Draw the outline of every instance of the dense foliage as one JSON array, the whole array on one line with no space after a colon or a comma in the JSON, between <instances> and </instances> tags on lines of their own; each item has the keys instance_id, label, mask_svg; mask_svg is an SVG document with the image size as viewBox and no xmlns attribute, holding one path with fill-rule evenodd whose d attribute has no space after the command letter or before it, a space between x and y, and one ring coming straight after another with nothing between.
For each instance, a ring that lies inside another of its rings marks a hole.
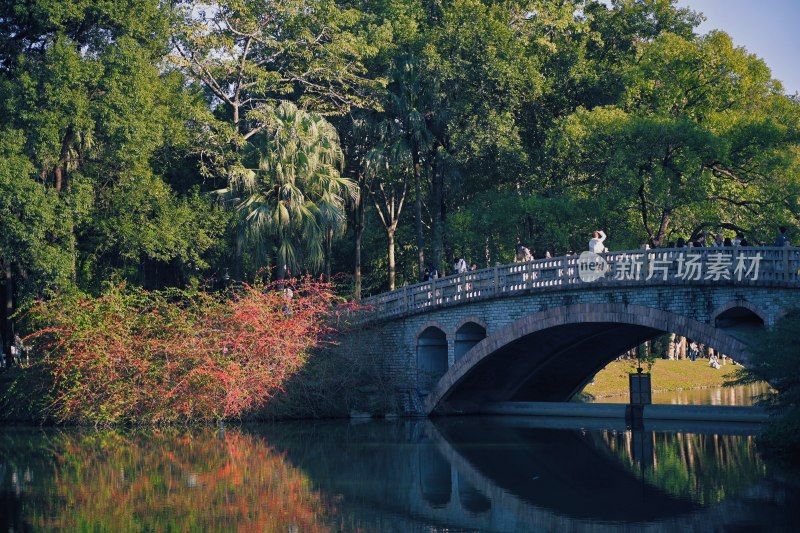
<instances>
[{"instance_id":1,"label":"dense foliage","mask_svg":"<svg viewBox=\"0 0 800 533\"><path fill-rule=\"evenodd\" d=\"M9 395L17 405L30 409L30 415L58 421L99 424L134 423L165 423L218 420L243 416L264 405L305 362L311 350L329 337L334 295L324 284L307 282L296 288L291 298L273 287L245 286L227 298L200 292L150 292L114 286L97 298L69 295L38 302L27 315L34 332L27 338L37 355L34 369L21 376Z\"/></svg>"},{"instance_id":2,"label":"dense foliage","mask_svg":"<svg viewBox=\"0 0 800 533\"><path fill-rule=\"evenodd\" d=\"M777 226L785 224L796 241L799 221L800 105L772 77L767 65L719 31L700 36L693 32L703 17L668 0L565 1L533 0L235 0L211 1L5 2L0 9L0 196L3 231L0 253L6 291L13 307L71 287L94 294L114 275L149 289L191 286L229 272L237 280L249 280L267 265L275 278L291 272L352 272L343 290L376 292L419 277L428 264L445 272L458 256L482 266L510 260L518 238L538 255L581 249L592 229L603 227L613 248L666 244L707 231L745 232L751 243L770 242Z\"/></svg>"},{"instance_id":3,"label":"dense foliage","mask_svg":"<svg viewBox=\"0 0 800 533\"><path fill-rule=\"evenodd\" d=\"M771 331L762 335L754 345L753 354L746 369L741 369L737 377L737 383L748 383L766 379L775 390L776 394L763 399L774 411L770 422L761 438L761 444L774 453L797 461L800 450L800 352L797 348L800 341L800 309L794 309L785 314Z\"/></svg>"}]
</instances>

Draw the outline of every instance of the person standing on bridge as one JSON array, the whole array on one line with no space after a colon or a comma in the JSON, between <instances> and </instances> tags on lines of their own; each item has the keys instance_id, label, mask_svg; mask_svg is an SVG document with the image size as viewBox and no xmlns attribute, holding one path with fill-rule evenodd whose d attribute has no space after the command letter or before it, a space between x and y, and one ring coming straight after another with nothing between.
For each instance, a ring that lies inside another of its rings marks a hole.
<instances>
[{"instance_id":1,"label":"person standing on bridge","mask_svg":"<svg viewBox=\"0 0 800 533\"><path fill-rule=\"evenodd\" d=\"M705 248L706 246L706 238L704 234L699 234L701 235L698 235L693 244L694 249L695 248Z\"/></svg>"},{"instance_id":2,"label":"person standing on bridge","mask_svg":"<svg viewBox=\"0 0 800 533\"><path fill-rule=\"evenodd\" d=\"M787 235L786 236L787 228L784 226L779 227L777 236L776 236L774 245L777 247L790 246L790 242Z\"/></svg>"},{"instance_id":3,"label":"person standing on bridge","mask_svg":"<svg viewBox=\"0 0 800 533\"><path fill-rule=\"evenodd\" d=\"M533 256L529 248L525 247L519 240L516 249L515 262L527 262L533 260Z\"/></svg>"},{"instance_id":4,"label":"person standing on bridge","mask_svg":"<svg viewBox=\"0 0 800 533\"><path fill-rule=\"evenodd\" d=\"M608 250L604 244L606 237L605 233L601 230L593 231L593 238L589 242L588 248L590 252L598 253L602 253Z\"/></svg>"}]
</instances>

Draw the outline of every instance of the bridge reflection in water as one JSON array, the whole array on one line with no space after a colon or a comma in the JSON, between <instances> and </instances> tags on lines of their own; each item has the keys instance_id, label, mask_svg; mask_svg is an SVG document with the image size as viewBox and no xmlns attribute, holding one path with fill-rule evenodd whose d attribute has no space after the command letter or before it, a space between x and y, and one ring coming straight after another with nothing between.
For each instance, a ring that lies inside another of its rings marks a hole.
<instances>
[{"instance_id":1,"label":"bridge reflection in water","mask_svg":"<svg viewBox=\"0 0 800 533\"><path fill-rule=\"evenodd\" d=\"M788 482L784 473L777 477L756 453L752 426L648 426L634 433L612 420L587 420L504 416L367 422L354 424L346 421L284 423L216 431L210 428L157 430L148 432L0 430L0 530L184 531L188 530L317 531L428 531L445 530L512 531L703 530L791 530L800 500L800 479Z\"/></svg>"},{"instance_id":2,"label":"bridge reflection in water","mask_svg":"<svg viewBox=\"0 0 800 533\"><path fill-rule=\"evenodd\" d=\"M756 452L752 426L732 425L671 427L652 425L645 431L631 431L613 421L511 417L464 417L385 424L374 422L350 427L319 425L309 434L307 427L289 439L306 445L286 447L287 458L307 473L325 493L341 495L341 506L363 517L378 511L411 518L414 524L493 531L605 531L629 526L686 531L763 526L763 508L769 508L774 530L790 524L791 511L774 505L775 500L788 494L781 485L765 477L766 468Z\"/></svg>"}]
</instances>

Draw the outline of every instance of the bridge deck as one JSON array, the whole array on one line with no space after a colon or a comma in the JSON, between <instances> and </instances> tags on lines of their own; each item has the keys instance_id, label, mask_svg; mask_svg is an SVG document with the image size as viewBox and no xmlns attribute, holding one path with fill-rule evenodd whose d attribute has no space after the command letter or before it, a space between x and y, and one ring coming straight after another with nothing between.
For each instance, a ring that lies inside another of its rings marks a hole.
<instances>
[{"instance_id":1,"label":"bridge deck","mask_svg":"<svg viewBox=\"0 0 800 533\"><path fill-rule=\"evenodd\" d=\"M720 248L683 248L644 250L632 250L599 254L589 253L501 265L415 284L364 299L363 304L373 309L372 319L381 320L484 299L516 294L531 290L555 290L625 286L682 285L732 285L800 288L800 247L724 247Z\"/></svg>"}]
</instances>

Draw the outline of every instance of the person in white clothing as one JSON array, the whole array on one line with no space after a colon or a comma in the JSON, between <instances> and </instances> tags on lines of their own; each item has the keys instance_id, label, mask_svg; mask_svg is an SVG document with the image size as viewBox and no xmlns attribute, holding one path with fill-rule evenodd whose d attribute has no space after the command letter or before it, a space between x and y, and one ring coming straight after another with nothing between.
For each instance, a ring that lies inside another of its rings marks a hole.
<instances>
[{"instance_id":1,"label":"person in white clothing","mask_svg":"<svg viewBox=\"0 0 800 533\"><path fill-rule=\"evenodd\" d=\"M454 267L454 271L456 274L460 274L466 272L468 269L467 264L464 258L460 258L459 260L455 262Z\"/></svg>"},{"instance_id":2,"label":"person in white clothing","mask_svg":"<svg viewBox=\"0 0 800 533\"><path fill-rule=\"evenodd\" d=\"M589 242L588 250L597 253L602 253L608 250L607 249L604 244L606 237L605 233L601 230L593 232L593 238Z\"/></svg>"}]
</instances>

